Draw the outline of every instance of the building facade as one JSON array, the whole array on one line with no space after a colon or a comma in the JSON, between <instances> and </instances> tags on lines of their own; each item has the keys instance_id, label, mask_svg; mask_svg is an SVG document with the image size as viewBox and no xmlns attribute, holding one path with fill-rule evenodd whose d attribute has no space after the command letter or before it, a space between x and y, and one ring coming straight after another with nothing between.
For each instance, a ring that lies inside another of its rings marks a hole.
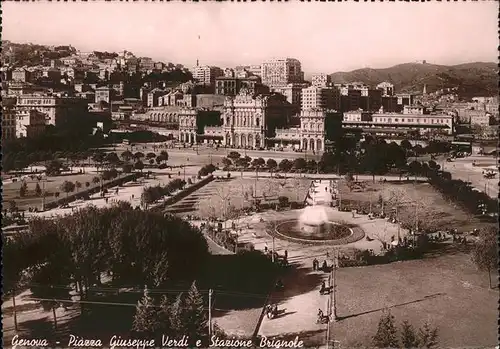
<instances>
[{"instance_id":1,"label":"building facade","mask_svg":"<svg viewBox=\"0 0 500 349\"><path fill-rule=\"evenodd\" d=\"M236 97L226 97L224 104L223 111L221 115L223 135L223 144L229 146L247 148L263 148L266 144L266 139L274 133L276 128L285 127L293 112L293 108L281 95L271 95L265 96L259 95L255 97L248 93L246 89L242 89Z\"/></svg>"},{"instance_id":2,"label":"building facade","mask_svg":"<svg viewBox=\"0 0 500 349\"><path fill-rule=\"evenodd\" d=\"M2 102L2 112L1 133L1 137L2 141L7 140L11 140L16 138L16 120L15 103L15 99L11 98L3 98Z\"/></svg>"},{"instance_id":3,"label":"building facade","mask_svg":"<svg viewBox=\"0 0 500 349\"><path fill-rule=\"evenodd\" d=\"M271 87L287 85L291 83L301 83L304 79L304 75L301 69L301 64L299 60L292 58L281 58L277 59L274 59L264 62L261 67L261 75L262 83Z\"/></svg>"},{"instance_id":4,"label":"building facade","mask_svg":"<svg viewBox=\"0 0 500 349\"><path fill-rule=\"evenodd\" d=\"M37 136L43 133L46 127L45 114L42 113L36 110L21 110L16 113L16 138L32 138Z\"/></svg>"},{"instance_id":5,"label":"building facade","mask_svg":"<svg viewBox=\"0 0 500 349\"><path fill-rule=\"evenodd\" d=\"M281 86L277 86L271 87L270 91L276 93L283 95L290 104L300 109L302 102L302 90L307 87L307 84L299 83L291 83L286 85Z\"/></svg>"},{"instance_id":6,"label":"building facade","mask_svg":"<svg viewBox=\"0 0 500 349\"><path fill-rule=\"evenodd\" d=\"M406 134L412 132L416 132L422 135L427 134L440 134L453 135L454 120L452 115L442 114L424 114L420 112L412 114L408 113L373 113L360 111L345 112L343 115L342 127L346 129L360 129L364 132L369 133Z\"/></svg>"},{"instance_id":7,"label":"building facade","mask_svg":"<svg viewBox=\"0 0 500 349\"><path fill-rule=\"evenodd\" d=\"M330 86L331 82L331 77L327 74L323 73L319 73L317 74L313 74L312 76L311 83L312 81L312 86L321 87L326 87Z\"/></svg>"},{"instance_id":8,"label":"building facade","mask_svg":"<svg viewBox=\"0 0 500 349\"><path fill-rule=\"evenodd\" d=\"M63 97L47 95L22 95L17 98L17 105L16 107L17 111L34 110L44 114L45 114L46 125L60 126L64 125L73 118L76 120L87 112L87 105L83 99L70 97Z\"/></svg>"},{"instance_id":9,"label":"building facade","mask_svg":"<svg viewBox=\"0 0 500 349\"><path fill-rule=\"evenodd\" d=\"M302 89L302 94L301 99L302 101L301 106L303 110L322 108L325 109L334 109L338 110L340 107L340 94L338 89L334 88L319 87L315 86L312 86L307 88Z\"/></svg>"},{"instance_id":10,"label":"building facade","mask_svg":"<svg viewBox=\"0 0 500 349\"><path fill-rule=\"evenodd\" d=\"M220 76L224 76L224 71L218 67L208 66L197 66L194 70L193 77L197 82L206 86L215 86L215 79Z\"/></svg>"},{"instance_id":11,"label":"building facade","mask_svg":"<svg viewBox=\"0 0 500 349\"><path fill-rule=\"evenodd\" d=\"M102 101L103 102L107 103L109 105L111 101L111 90L109 87L105 86L101 87L100 87L95 90L95 103L98 104Z\"/></svg>"},{"instance_id":12,"label":"building facade","mask_svg":"<svg viewBox=\"0 0 500 349\"><path fill-rule=\"evenodd\" d=\"M394 86L392 83L386 82L382 82L376 86L377 89L382 91L382 96L384 97L393 96L394 94Z\"/></svg>"},{"instance_id":13,"label":"building facade","mask_svg":"<svg viewBox=\"0 0 500 349\"><path fill-rule=\"evenodd\" d=\"M234 77L217 77L215 84L215 94L219 95L232 96L236 96L240 91L243 88L247 89L248 93L253 95L269 93L269 89L260 83L260 79L257 77L240 78Z\"/></svg>"},{"instance_id":14,"label":"building facade","mask_svg":"<svg viewBox=\"0 0 500 349\"><path fill-rule=\"evenodd\" d=\"M30 80L29 73L26 69L22 68L17 68L12 71L12 80L20 82L27 82Z\"/></svg>"},{"instance_id":15,"label":"building facade","mask_svg":"<svg viewBox=\"0 0 500 349\"><path fill-rule=\"evenodd\" d=\"M179 127L178 139L180 142L192 144L197 142L197 117L198 113L196 109L192 108L181 108L178 113Z\"/></svg>"},{"instance_id":16,"label":"building facade","mask_svg":"<svg viewBox=\"0 0 500 349\"><path fill-rule=\"evenodd\" d=\"M305 151L320 152L324 150L325 142L325 126L326 112L322 109L311 109L309 110L302 110L300 114L300 123L301 137L300 148Z\"/></svg>"}]
</instances>

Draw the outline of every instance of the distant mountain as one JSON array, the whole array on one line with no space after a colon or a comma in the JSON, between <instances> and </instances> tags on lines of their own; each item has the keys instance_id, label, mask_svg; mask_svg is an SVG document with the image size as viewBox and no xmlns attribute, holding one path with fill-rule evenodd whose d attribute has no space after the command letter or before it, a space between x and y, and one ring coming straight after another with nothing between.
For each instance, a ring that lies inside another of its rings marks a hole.
<instances>
[{"instance_id":1,"label":"distant mountain","mask_svg":"<svg viewBox=\"0 0 500 349\"><path fill-rule=\"evenodd\" d=\"M397 92L422 92L424 85L427 85L427 92L431 93L443 88L458 87L458 93L460 97L485 96L489 96L498 95L498 65L494 63L475 62L451 66L428 64L409 63L397 65L389 68L381 69L374 69L368 68L360 69L349 72L337 72L330 75L334 83L362 82L374 87L381 82L385 81L390 82L394 85Z\"/></svg>"}]
</instances>

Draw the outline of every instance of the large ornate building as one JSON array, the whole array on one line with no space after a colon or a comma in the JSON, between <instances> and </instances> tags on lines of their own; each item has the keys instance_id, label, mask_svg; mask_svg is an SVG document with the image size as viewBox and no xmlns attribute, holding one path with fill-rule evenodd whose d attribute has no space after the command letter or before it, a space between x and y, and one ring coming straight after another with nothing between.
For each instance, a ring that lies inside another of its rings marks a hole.
<instances>
[{"instance_id":1,"label":"large ornate building","mask_svg":"<svg viewBox=\"0 0 500 349\"><path fill-rule=\"evenodd\" d=\"M249 148L258 148L265 147L266 143L266 137L273 133L276 128L286 126L293 112L292 106L279 95L272 95L264 96L260 95L253 97L246 89L242 89L236 97L232 98L230 97L226 98L222 115L223 144L230 146Z\"/></svg>"}]
</instances>

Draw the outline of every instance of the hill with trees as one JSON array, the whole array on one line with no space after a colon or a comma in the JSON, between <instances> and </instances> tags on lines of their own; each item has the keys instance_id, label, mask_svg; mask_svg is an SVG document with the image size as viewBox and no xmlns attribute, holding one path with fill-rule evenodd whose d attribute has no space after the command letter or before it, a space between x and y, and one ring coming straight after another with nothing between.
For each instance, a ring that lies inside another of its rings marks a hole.
<instances>
[{"instance_id":1,"label":"hill with trees","mask_svg":"<svg viewBox=\"0 0 500 349\"><path fill-rule=\"evenodd\" d=\"M458 93L460 97L468 98L474 96L492 96L498 94L498 67L495 63L475 62L451 66L428 64L408 63L396 65L392 67L381 69L364 68L348 72L337 72L330 75L334 83L347 83L357 81L367 84L374 87L381 82L387 81L393 83L397 92L421 92L426 84L428 93L434 92L440 89L458 87Z\"/></svg>"}]
</instances>

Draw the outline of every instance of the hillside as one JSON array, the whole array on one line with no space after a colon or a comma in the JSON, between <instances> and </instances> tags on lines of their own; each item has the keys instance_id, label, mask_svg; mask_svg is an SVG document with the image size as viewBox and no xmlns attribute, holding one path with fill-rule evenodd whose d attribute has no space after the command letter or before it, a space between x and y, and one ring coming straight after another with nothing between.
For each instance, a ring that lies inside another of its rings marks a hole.
<instances>
[{"instance_id":1,"label":"hillside","mask_svg":"<svg viewBox=\"0 0 500 349\"><path fill-rule=\"evenodd\" d=\"M453 87L458 87L458 91L460 97L485 96L492 96L498 94L498 66L494 63L475 62L451 66L428 64L406 63L383 69L374 69L368 68L360 69L349 72L337 72L330 75L334 83L344 83L357 81L362 82L374 87L380 82L387 81L394 84L397 92L422 92L425 83L427 86L427 92L433 92L439 89Z\"/></svg>"}]
</instances>

